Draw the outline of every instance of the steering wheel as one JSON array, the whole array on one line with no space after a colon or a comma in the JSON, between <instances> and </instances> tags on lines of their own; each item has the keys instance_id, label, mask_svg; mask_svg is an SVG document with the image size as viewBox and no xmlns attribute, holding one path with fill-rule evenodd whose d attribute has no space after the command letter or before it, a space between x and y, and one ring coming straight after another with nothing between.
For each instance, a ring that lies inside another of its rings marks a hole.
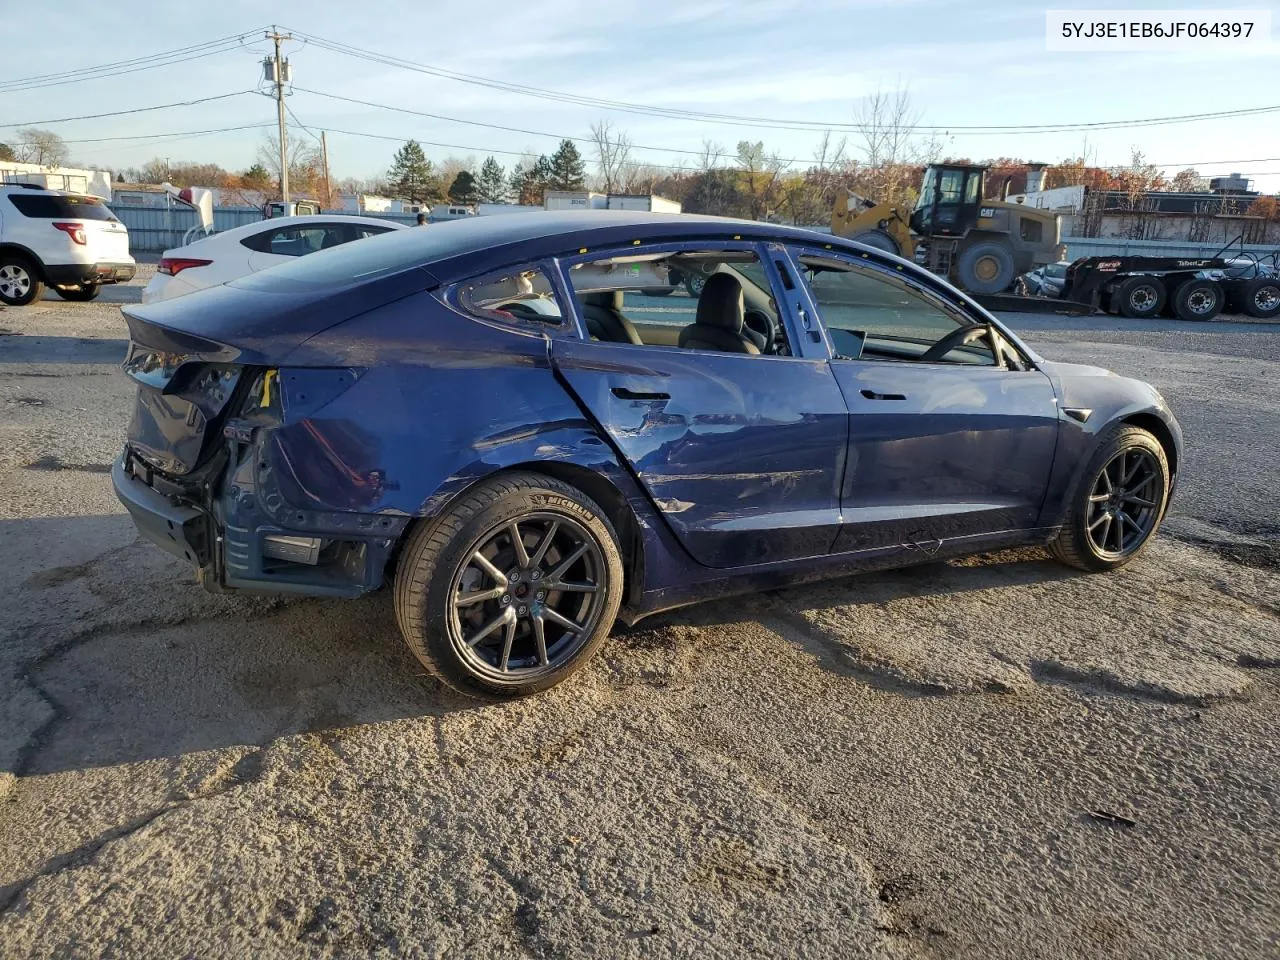
<instances>
[{"instance_id":1,"label":"steering wheel","mask_svg":"<svg viewBox=\"0 0 1280 960\"><path fill-rule=\"evenodd\" d=\"M768 313L761 310L747 310L744 315L744 325L765 338L765 344L761 351L763 353L772 353L778 338L778 327L776 322Z\"/></svg>"},{"instance_id":2,"label":"steering wheel","mask_svg":"<svg viewBox=\"0 0 1280 960\"><path fill-rule=\"evenodd\" d=\"M935 343L923 354L919 358L919 362L936 362L940 360L953 350L973 342L987 335L989 331L989 325L980 323L972 323L952 330Z\"/></svg>"}]
</instances>

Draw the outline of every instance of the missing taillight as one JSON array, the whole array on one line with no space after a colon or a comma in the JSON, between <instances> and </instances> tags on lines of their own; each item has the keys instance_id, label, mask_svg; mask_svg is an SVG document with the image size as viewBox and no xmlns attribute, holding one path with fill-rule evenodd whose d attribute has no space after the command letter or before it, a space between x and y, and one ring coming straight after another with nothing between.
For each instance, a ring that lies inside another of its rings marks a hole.
<instances>
[{"instance_id":1,"label":"missing taillight","mask_svg":"<svg viewBox=\"0 0 1280 960\"><path fill-rule=\"evenodd\" d=\"M159 273L174 276L188 269L210 265L212 261L207 259L185 258L173 258L163 257L157 268Z\"/></svg>"}]
</instances>

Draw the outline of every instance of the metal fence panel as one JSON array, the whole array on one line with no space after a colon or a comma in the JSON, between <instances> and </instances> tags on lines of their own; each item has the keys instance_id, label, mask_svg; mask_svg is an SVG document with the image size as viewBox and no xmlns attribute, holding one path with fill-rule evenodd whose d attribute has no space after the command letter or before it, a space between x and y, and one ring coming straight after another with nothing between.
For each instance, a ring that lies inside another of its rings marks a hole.
<instances>
[{"instance_id":1,"label":"metal fence panel","mask_svg":"<svg viewBox=\"0 0 1280 960\"><path fill-rule=\"evenodd\" d=\"M1224 249L1221 243L1197 243L1182 241L1147 241L1116 238L1091 238L1067 236L1062 239L1068 250L1067 259L1074 260L1081 257L1134 255L1144 256L1199 258L1212 257ZM1242 251L1258 255L1269 255L1277 249L1274 245L1251 244L1242 246L1235 245L1222 252L1222 256L1229 257Z\"/></svg>"}]
</instances>

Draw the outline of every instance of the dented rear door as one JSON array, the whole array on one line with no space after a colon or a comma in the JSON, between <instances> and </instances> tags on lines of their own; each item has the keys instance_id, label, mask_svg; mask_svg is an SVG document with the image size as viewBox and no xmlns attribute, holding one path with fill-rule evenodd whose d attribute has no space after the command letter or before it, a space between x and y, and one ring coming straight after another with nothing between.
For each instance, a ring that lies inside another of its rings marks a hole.
<instances>
[{"instance_id":1,"label":"dented rear door","mask_svg":"<svg viewBox=\"0 0 1280 960\"><path fill-rule=\"evenodd\" d=\"M557 338L552 345L553 362L561 376L614 443L687 550L700 564L721 568L827 555L840 527L839 494L848 437L848 410L827 362L800 358L728 354Z\"/></svg>"}]
</instances>

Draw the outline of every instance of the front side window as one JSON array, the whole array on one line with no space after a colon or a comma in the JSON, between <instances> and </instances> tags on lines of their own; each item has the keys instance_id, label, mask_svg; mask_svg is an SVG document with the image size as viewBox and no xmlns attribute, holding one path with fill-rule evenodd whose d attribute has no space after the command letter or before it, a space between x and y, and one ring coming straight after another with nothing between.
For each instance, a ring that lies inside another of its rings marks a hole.
<instances>
[{"instance_id":1,"label":"front side window","mask_svg":"<svg viewBox=\"0 0 1280 960\"><path fill-rule=\"evenodd\" d=\"M494 272L463 283L456 288L455 297L458 306L470 315L509 324L528 322L557 325L561 324L564 314L549 275L539 266L523 265Z\"/></svg>"},{"instance_id":2,"label":"front side window","mask_svg":"<svg viewBox=\"0 0 1280 960\"><path fill-rule=\"evenodd\" d=\"M567 273L590 339L600 342L758 355L790 355L790 348L766 271L753 250L705 249L699 250L628 252L573 264Z\"/></svg>"},{"instance_id":3,"label":"front side window","mask_svg":"<svg viewBox=\"0 0 1280 960\"><path fill-rule=\"evenodd\" d=\"M821 319L828 332L837 359L901 361L920 361L939 341L972 322L964 314L892 274L830 258L801 255L799 260ZM932 362L996 365L996 360L987 338L959 346L940 356L927 357Z\"/></svg>"}]
</instances>

